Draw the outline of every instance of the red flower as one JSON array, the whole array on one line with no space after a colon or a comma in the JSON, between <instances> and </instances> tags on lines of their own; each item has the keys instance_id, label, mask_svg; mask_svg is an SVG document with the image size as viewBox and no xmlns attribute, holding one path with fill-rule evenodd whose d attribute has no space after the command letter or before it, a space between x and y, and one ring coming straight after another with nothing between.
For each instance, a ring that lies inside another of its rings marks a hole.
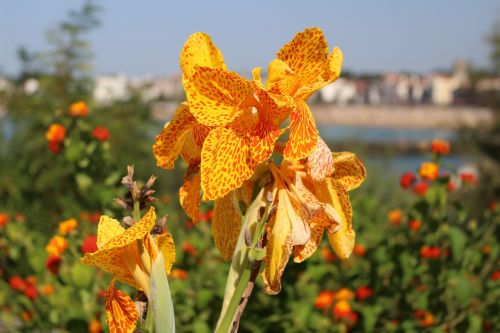
<instances>
[{"instance_id":1,"label":"red flower","mask_svg":"<svg viewBox=\"0 0 500 333\"><path fill-rule=\"evenodd\" d=\"M500 271L496 271L491 274L491 279L495 281L500 280Z\"/></svg>"},{"instance_id":2,"label":"red flower","mask_svg":"<svg viewBox=\"0 0 500 333\"><path fill-rule=\"evenodd\" d=\"M333 262L337 259L335 255L328 247L325 246L321 248L321 254L324 260L328 262Z\"/></svg>"},{"instance_id":3,"label":"red flower","mask_svg":"<svg viewBox=\"0 0 500 333\"><path fill-rule=\"evenodd\" d=\"M92 136L96 139L103 142L109 140L110 136L110 134L109 130L105 127L98 126L94 128L92 132Z\"/></svg>"},{"instance_id":4,"label":"red flower","mask_svg":"<svg viewBox=\"0 0 500 333\"><path fill-rule=\"evenodd\" d=\"M188 242L184 242L181 246L182 251L183 251L194 257L195 257L198 255L198 251L196 249L192 244Z\"/></svg>"},{"instance_id":5,"label":"red flower","mask_svg":"<svg viewBox=\"0 0 500 333\"><path fill-rule=\"evenodd\" d=\"M37 286L31 285L33 284L29 284L26 287L25 291L24 289L24 295L30 299L33 300L37 298L38 296L38 291L36 287Z\"/></svg>"},{"instance_id":6,"label":"red flower","mask_svg":"<svg viewBox=\"0 0 500 333\"><path fill-rule=\"evenodd\" d=\"M455 183L451 180L450 180L447 185L447 188L448 192L452 192L456 191L457 187Z\"/></svg>"},{"instance_id":7,"label":"red flower","mask_svg":"<svg viewBox=\"0 0 500 333\"><path fill-rule=\"evenodd\" d=\"M316 296L315 300L314 305L317 309L325 310L323 309L328 309L332 304L334 300L335 293L332 291L322 291Z\"/></svg>"},{"instance_id":8,"label":"red flower","mask_svg":"<svg viewBox=\"0 0 500 333\"><path fill-rule=\"evenodd\" d=\"M366 253L366 248L362 245L355 245L353 249L354 254L358 255L356 256L361 256L361 257L365 255Z\"/></svg>"},{"instance_id":9,"label":"red flower","mask_svg":"<svg viewBox=\"0 0 500 333\"><path fill-rule=\"evenodd\" d=\"M90 222L96 224L99 222L101 214L100 212L94 212L90 214L89 219Z\"/></svg>"},{"instance_id":10,"label":"red flower","mask_svg":"<svg viewBox=\"0 0 500 333\"><path fill-rule=\"evenodd\" d=\"M487 206L488 210L493 211L495 211L497 206L497 202L495 200L491 200L489 201Z\"/></svg>"},{"instance_id":11,"label":"red flower","mask_svg":"<svg viewBox=\"0 0 500 333\"><path fill-rule=\"evenodd\" d=\"M373 291L370 287L366 286L365 286L358 288L356 291L356 297L359 301L363 302L365 300L369 298L373 295Z\"/></svg>"},{"instance_id":12,"label":"red flower","mask_svg":"<svg viewBox=\"0 0 500 333\"><path fill-rule=\"evenodd\" d=\"M25 280L18 276L14 276L9 280L9 284L12 289L23 292L27 288L27 284Z\"/></svg>"},{"instance_id":13,"label":"red flower","mask_svg":"<svg viewBox=\"0 0 500 333\"><path fill-rule=\"evenodd\" d=\"M420 182L416 184L415 185L413 188L413 192L418 195L420 196L424 196L427 190L429 185L427 183L423 182Z\"/></svg>"},{"instance_id":14,"label":"red flower","mask_svg":"<svg viewBox=\"0 0 500 333\"><path fill-rule=\"evenodd\" d=\"M434 153L444 155L448 155L450 151L450 143L447 141L439 139L434 139L432 142L431 147L431 151Z\"/></svg>"},{"instance_id":15,"label":"red flower","mask_svg":"<svg viewBox=\"0 0 500 333\"><path fill-rule=\"evenodd\" d=\"M46 267L50 272L54 274L58 274L59 273L59 269L62 262L62 258L59 256L53 255L51 255L47 258L46 263Z\"/></svg>"},{"instance_id":16,"label":"red flower","mask_svg":"<svg viewBox=\"0 0 500 333\"><path fill-rule=\"evenodd\" d=\"M477 182L477 178L475 174L468 172L462 172L464 173L460 173L460 179L461 179L463 183L467 183L471 185L476 185L478 181Z\"/></svg>"},{"instance_id":17,"label":"red flower","mask_svg":"<svg viewBox=\"0 0 500 333\"><path fill-rule=\"evenodd\" d=\"M408 225L411 230L415 230L415 231L420 229L421 227L421 221L419 220L410 220L408 224Z\"/></svg>"},{"instance_id":18,"label":"red flower","mask_svg":"<svg viewBox=\"0 0 500 333\"><path fill-rule=\"evenodd\" d=\"M439 247L435 246L433 247L423 246L420 250L420 256L423 258L425 258L437 260L441 257L441 250Z\"/></svg>"},{"instance_id":19,"label":"red flower","mask_svg":"<svg viewBox=\"0 0 500 333\"><path fill-rule=\"evenodd\" d=\"M49 141L48 144L48 149L55 155L59 154L61 150L61 144L58 142L53 141Z\"/></svg>"},{"instance_id":20,"label":"red flower","mask_svg":"<svg viewBox=\"0 0 500 333\"><path fill-rule=\"evenodd\" d=\"M9 215L7 213L1 212L0 213L0 228L4 227L7 224L9 220Z\"/></svg>"},{"instance_id":21,"label":"red flower","mask_svg":"<svg viewBox=\"0 0 500 333\"><path fill-rule=\"evenodd\" d=\"M98 250L97 243L97 236L93 235L89 236L88 236L84 239L83 243L80 248L82 253L84 254L96 252Z\"/></svg>"},{"instance_id":22,"label":"red flower","mask_svg":"<svg viewBox=\"0 0 500 333\"><path fill-rule=\"evenodd\" d=\"M410 188L413 184L415 182L416 178L415 174L412 172L408 171L404 173L403 173L400 178L400 186L405 189Z\"/></svg>"}]
</instances>

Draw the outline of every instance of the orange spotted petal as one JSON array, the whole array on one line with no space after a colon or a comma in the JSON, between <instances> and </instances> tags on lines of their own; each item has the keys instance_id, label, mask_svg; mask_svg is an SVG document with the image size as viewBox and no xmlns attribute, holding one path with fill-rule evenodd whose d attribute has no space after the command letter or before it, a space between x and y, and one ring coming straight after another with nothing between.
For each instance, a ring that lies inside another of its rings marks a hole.
<instances>
[{"instance_id":1,"label":"orange spotted petal","mask_svg":"<svg viewBox=\"0 0 500 333\"><path fill-rule=\"evenodd\" d=\"M170 274L172 266L175 261L176 255L175 251L175 247L172 235L168 231L156 237L155 238L159 251L161 252L165 263L165 269L167 274Z\"/></svg>"},{"instance_id":2,"label":"orange spotted petal","mask_svg":"<svg viewBox=\"0 0 500 333\"><path fill-rule=\"evenodd\" d=\"M218 49L207 34L201 32L197 32L189 37L184 46L180 55L180 64L185 78L189 78L193 76L195 66L202 66L227 70L221 51Z\"/></svg>"},{"instance_id":3,"label":"orange spotted petal","mask_svg":"<svg viewBox=\"0 0 500 333\"><path fill-rule=\"evenodd\" d=\"M345 188L345 190L349 191L356 188L361 185L364 180L366 176L366 170L364 166L361 162L356 156L356 155L350 152L341 152L337 153L332 153L333 160L334 162L335 170L331 176L334 179Z\"/></svg>"},{"instance_id":4,"label":"orange spotted petal","mask_svg":"<svg viewBox=\"0 0 500 333\"><path fill-rule=\"evenodd\" d=\"M167 123L165 127L157 137L153 147L153 152L157 162L157 165L162 168L171 169L174 167L174 163L180 154L184 144L185 138L196 122L196 120L189 110L189 108L186 103L182 103L177 110L171 122Z\"/></svg>"},{"instance_id":5,"label":"orange spotted petal","mask_svg":"<svg viewBox=\"0 0 500 333\"><path fill-rule=\"evenodd\" d=\"M332 82L336 80L340 77L343 59L343 55L340 49L336 47L335 47L332 52L330 56L328 61L328 65L327 69L324 74L324 78L323 78L326 83L328 83Z\"/></svg>"},{"instance_id":6,"label":"orange spotted petal","mask_svg":"<svg viewBox=\"0 0 500 333\"><path fill-rule=\"evenodd\" d=\"M252 86L250 82L236 73L223 70L206 67L196 67L192 76L185 88L191 112L199 122L207 126L219 126L228 124L239 115L241 110L253 96Z\"/></svg>"},{"instance_id":7,"label":"orange spotted petal","mask_svg":"<svg viewBox=\"0 0 500 333\"><path fill-rule=\"evenodd\" d=\"M287 63L279 59L275 59L268 65L268 71L267 88L271 93L284 95L293 96L298 88L299 84L295 72L289 67Z\"/></svg>"},{"instance_id":8,"label":"orange spotted petal","mask_svg":"<svg viewBox=\"0 0 500 333\"><path fill-rule=\"evenodd\" d=\"M258 122L254 128L252 134L250 138L250 151L252 155L252 158L257 164L265 161L270 158L274 150L275 143L284 131L280 129L277 125L269 122Z\"/></svg>"},{"instance_id":9,"label":"orange spotted petal","mask_svg":"<svg viewBox=\"0 0 500 333\"><path fill-rule=\"evenodd\" d=\"M105 215L101 215L98 226L97 235L97 245L98 249L100 249L113 238L125 232L125 229L121 226L120 222Z\"/></svg>"},{"instance_id":10,"label":"orange spotted petal","mask_svg":"<svg viewBox=\"0 0 500 333\"><path fill-rule=\"evenodd\" d=\"M224 197L231 191L238 188L248 179L252 176L255 165L252 159L252 155L247 140L246 133L242 133L235 127L219 127L212 130L207 137L203 146L202 152L201 169L201 186L203 193L203 200L212 200Z\"/></svg>"},{"instance_id":11,"label":"orange spotted petal","mask_svg":"<svg viewBox=\"0 0 500 333\"><path fill-rule=\"evenodd\" d=\"M212 221L212 234L215 244L219 250L223 258L227 260L232 258L239 234L241 225L241 216L237 204L236 199L232 192L222 198L215 200L214 209L214 213Z\"/></svg>"},{"instance_id":12,"label":"orange spotted petal","mask_svg":"<svg viewBox=\"0 0 500 333\"><path fill-rule=\"evenodd\" d=\"M327 176L333 173L334 169L334 164L332 154L326 143L318 136L318 141L316 149L308 156L306 164L308 173L314 181L321 181Z\"/></svg>"},{"instance_id":13,"label":"orange spotted petal","mask_svg":"<svg viewBox=\"0 0 500 333\"><path fill-rule=\"evenodd\" d=\"M200 202L200 181L201 183L200 173L194 173L190 178L186 179L184 183L179 190L180 203L182 207L186 213L193 223L197 223L198 221Z\"/></svg>"},{"instance_id":14,"label":"orange spotted petal","mask_svg":"<svg viewBox=\"0 0 500 333\"><path fill-rule=\"evenodd\" d=\"M296 34L293 40L283 46L277 54L277 58L287 64L295 74L298 87L305 86L318 79L323 73L328 60L328 45L325 39L322 31L318 28L309 28L301 32ZM295 95L292 88L292 96Z\"/></svg>"},{"instance_id":15,"label":"orange spotted petal","mask_svg":"<svg viewBox=\"0 0 500 333\"><path fill-rule=\"evenodd\" d=\"M292 223L288 214L287 205L283 204L278 204L276 212L270 219L267 225L267 240L265 265L262 276L265 287L264 291L268 294L278 294L281 290L281 277L291 254L293 246ZM278 191L278 202L284 203L287 195L285 189Z\"/></svg>"},{"instance_id":16,"label":"orange spotted petal","mask_svg":"<svg viewBox=\"0 0 500 333\"><path fill-rule=\"evenodd\" d=\"M317 145L319 136L312 113L306 103L302 101L297 101L296 108L290 113L290 134L283 153L284 159L293 160L298 160L307 157L313 152Z\"/></svg>"},{"instance_id":17,"label":"orange spotted petal","mask_svg":"<svg viewBox=\"0 0 500 333\"><path fill-rule=\"evenodd\" d=\"M114 288L115 280L113 280L110 284L105 294L106 298L106 302L105 306L106 312L106 320L111 333L130 333L134 332L138 318L138 313L136 309L135 304L127 294L119 290Z\"/></svg>"},{"instance_id":18,"label":"orange spotted petal","mask_svg":"<svg viewBox=\"0 0 500 333\"><path fill-rule=\"evenodd\" d=\"M184 142L182 147L181 154L182 159L189 165L193 165L198 164L201 158L201 144L199 147L197 144L193 134L193 130L192 130L186 134L184 138Z\"/></svg>"}]
</instances>

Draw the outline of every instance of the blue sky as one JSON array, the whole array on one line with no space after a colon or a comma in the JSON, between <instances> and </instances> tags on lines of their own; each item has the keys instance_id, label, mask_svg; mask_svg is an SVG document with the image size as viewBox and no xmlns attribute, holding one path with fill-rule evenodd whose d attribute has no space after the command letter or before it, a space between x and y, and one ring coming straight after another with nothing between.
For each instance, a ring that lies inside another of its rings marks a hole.
<instances>
[{"instance_id":1,"label":"blue sky","mask_svg":"<svg viewBox=\"0 0 500 333\"><path fill-rule=\"evenodd\" d=\"M344 67L356 72L396 70L427 72L437 68L449 68L455 59L467 59L477 65L483 66L488 64L489 49L485 39L492 28L495 19L500 18L500 3L496 0L429 0L407 1L390 0L310 1L300 0L277 1L267 0L239 1L201 0L165 1L153 0L147 1L109 0L100 2L103 9L101 27L90 35L95 57L95 72L100 73L123 73L132 75L155 74L170 74L178 71L178 56L183 43L192 32L203 31L210 34L223 53L227 64L232 70L245 71L257 66L265 67L282 45L306 27L317 26L323 29L331 47L338 45L344 52ZM69 9L79 7L81 0L53 0L49 1L21 0L0 2L0 72L14 73L19 69L16 54L17 46L24 45L35 50L45 49L45 32L56 25Z\"/></svg>"}]
</instances>

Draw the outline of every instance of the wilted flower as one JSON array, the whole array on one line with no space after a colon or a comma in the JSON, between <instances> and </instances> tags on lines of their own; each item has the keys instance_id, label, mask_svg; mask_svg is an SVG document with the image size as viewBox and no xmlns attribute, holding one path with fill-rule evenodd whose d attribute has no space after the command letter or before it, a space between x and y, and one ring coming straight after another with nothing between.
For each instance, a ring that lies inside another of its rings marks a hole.
<instances>
[{"instance_id":1,"label":"wilted flower","mask_svg":"<svg viewBox=\"0 0 500 333\"><path fill-rule=\"evenodd\" d=\"M431 144L431 151L436 154L444 155L448 155L450 151L450 144L448 141L440 139L434 139Z\"/></svg>"},{"instance_id":2,"label":"wilted flower","mask_svg":"<svg viewBox=\"0 0 500 333\"><path fill-rule=\"evenodd\" d=\"M110 132L109 131L106 127L98 126L99 127L95 127L92 132L92 136L96 139L100 141L108 141L111 136Z\"/></svg>"},{"instance_id":3,"label":"wilted flower","mask_svg":"<svg viewBox=\"0 0 500 333\"><path fill-rule=\"evenodd\" d=\"M423 164L422 162L419 172L421 177L426 180L430 180L432 181L436 180L439 174L439 167L436 163L432 162L424 162Z\"/></svg>"},{"instance_id":4,"label":"wilted flower","mask_svg":"<svg viewBox=\"0 0 500 333\"><path fill-rule=\"evenodd\" d=\"M79 101L71 104L68 110L68 114L73 117L83 117L87 115L89 111L89 109L87 105L84 101Z\"/></svg>"},{"instance_id":5,"label":"wilted flower","mask_svg":"<svg viewBox=\"0 0 500 333\"><path fill-rule=\"evenodd\" d=\"M59 269L62 262L62 258L60 256L56 255L49 255L49 256L46 261L46 268L52 273L56 275L59 273Z\"/></svg>"}]
</instances>

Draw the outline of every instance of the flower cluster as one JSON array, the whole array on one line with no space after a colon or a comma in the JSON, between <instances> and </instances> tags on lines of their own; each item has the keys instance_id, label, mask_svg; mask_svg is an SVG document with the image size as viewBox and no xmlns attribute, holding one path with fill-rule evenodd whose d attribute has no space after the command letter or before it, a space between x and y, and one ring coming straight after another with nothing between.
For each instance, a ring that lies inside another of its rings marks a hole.
<instances>
[{"instance_id":1,"label":"flower cluster","mask_svg":"<svg viewBox=\"0 0 500 333\"><path fill-rule=\"evenodd\" d=\"M352 305L355 299L359 302L362 303L373 296L373 290L367 286L363 286L358 288L355 292L353 292L346 288L342 288L335 291L321 291L316 297L314 303L315 308L322 310L326 312L330 311L334 319L338 322L342 322L349 325L355 325L359 318L359 314L353 310Z\"/></svg>"},{"instance_id":2,"label":"flower cluster","mask_svg":"<svg viewBox=\"0 0 500 333\"><path fill-rule=\"evenodd\" d=\"M281 290L281 276L292 252L295 262L302 262L314 253L325 231L339 259L346 259L352 252L355 234L351 224L352 214L348 192L361 184L365 176L365 168L353 153L332 153L319 135L307 100L315 91L339 78L343 56L339 48L334 48L330 54L323 32L317 28L311 28L299 33L279 50L274 60L269 64L266 83L261 79L261 67L253 69L253 79L249 80L227 69L221 52L206 33L197 33L189 37L182 50L180 57L183 84L187 98L178 108L173 118L157 137L153 149L159 167L171 169L179 156L188 164L184 185L179 190L180 204L194 223L199 221L200 200L215 200L212 224L213 238L223 257L229 260L233 255L241 227L240 202L247 207L271 193L273 210L266 225L265 266L262 276L267 294L275 294ZM253 197L251 193L259 193L260 197ZM261 188L254 192L256 186Z\"/></svg>"}]
</instances>

